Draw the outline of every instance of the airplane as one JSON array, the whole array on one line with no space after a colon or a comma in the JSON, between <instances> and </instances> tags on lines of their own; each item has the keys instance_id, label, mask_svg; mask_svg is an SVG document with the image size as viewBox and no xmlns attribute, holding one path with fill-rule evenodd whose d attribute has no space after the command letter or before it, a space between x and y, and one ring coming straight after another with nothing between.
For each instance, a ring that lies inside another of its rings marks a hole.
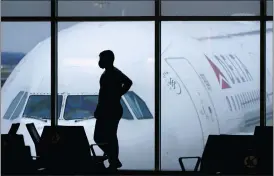
<instances>
[{"instance_id":1,"label":"airplane","mask_svg":"<svg viewBox=\"0 0 274 176\"><path fill-rule=\"evenodd\" d=\"M181 170L177 159L182 156L201 156L208 136L212 134L252 134L254 127L260 123L260 79L259 60L260 56L259 37L259 26L253 23L243 24L239 22L162 22L161 47L161 170ZM82 22L58 32L58 125L65 126L84 126L90 144L94 143L93 138L94 127L96 120L92 117L97 103L100 76L104 71L98 67L99 53L104 50L111 49L114 53L116 58L113 64L133 80L133 85L127 94L122 97L121 102L124 112L119 125L118 134L120 149L120 159L123 164L121 169L154 170L154 145L155 131L154 127L155 101L154 93L155 87L154 22ZM40 136L44 126L50 126L50 81L51 77L50 62L50 37L36 45L20 62L14 69L1 90L2 102L1 106L2 134L7 133L12 123L22 123L17 133L24 135L25 144L30 146L32 155L35 155L35 148L31 138L24 124L34 123ZM267 88L266 93L267 113L267 119L272 118L272 71L271 66L267 65ZM186 162L186 170L193 170L195 161ZM271 55L267 54L267 63L271 62ZM272 34L271 30L267 30L267 39ZM267 47L267 53L271 53L271 47ZM97 153L102 154L101 150L96 148Z\"/></svg>"}]
</instances>

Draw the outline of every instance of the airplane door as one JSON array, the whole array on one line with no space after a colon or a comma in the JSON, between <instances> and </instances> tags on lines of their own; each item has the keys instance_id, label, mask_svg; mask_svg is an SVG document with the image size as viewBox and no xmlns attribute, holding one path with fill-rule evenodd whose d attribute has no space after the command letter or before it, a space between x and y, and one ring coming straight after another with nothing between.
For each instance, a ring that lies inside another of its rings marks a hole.
<instances>
[{"instance_id":1,"label":"airplane door","mask_svg":"<svg viewBox=\"0 0 274 176\"><path fill-rule=\"evenodd\" d=\"M184 58L167 58L166 61L169 66L173 69L177 76L180 81L180 84L184 84L189 93L189 95L199 115L198 119L199 118L202 124L203 131L204 137L204 142L206 143L208 135L213 134L219 134L219 128L217 116L216 116L214 107L212 103L209 95L207 91L204 86L204 85L195 69L194 68L188 60Z\"/></svg>"}]
</instances>

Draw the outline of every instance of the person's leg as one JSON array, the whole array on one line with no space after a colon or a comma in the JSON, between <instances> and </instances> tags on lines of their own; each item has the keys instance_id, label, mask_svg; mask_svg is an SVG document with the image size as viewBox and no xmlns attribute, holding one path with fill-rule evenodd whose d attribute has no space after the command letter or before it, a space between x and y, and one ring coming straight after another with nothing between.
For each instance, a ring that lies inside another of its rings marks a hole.
<instances>
[{"instance_id":1,"label":"person's leg","mask_svg":"<svg viewBox=\"0 0 274 176\"><path fill-rule=\"evenodd\" d=\"M105 131L107 130L106 126L105 121L101 119L97 119L96 122L94 132L94 140L96 144L107 143L108 143L108 141ZM104 154L108 155L108 146L106 145L99 145L99 147L104 153Z\"/></svg>"},{"instance_id":2,"label":"person's leg","mask_svg":"<svg viewBox=\"0 0 274 176\"><path fill-rule=\"evenodd\" d=\"M121 162L120 162L118 157L119 155L119 146L118 142L117 133L119 121L119 120L114 119L116 120L111 120L109 123L109 155L109 159L110 167L118 168L122 166Z\"/></svg>"}]
</instances>

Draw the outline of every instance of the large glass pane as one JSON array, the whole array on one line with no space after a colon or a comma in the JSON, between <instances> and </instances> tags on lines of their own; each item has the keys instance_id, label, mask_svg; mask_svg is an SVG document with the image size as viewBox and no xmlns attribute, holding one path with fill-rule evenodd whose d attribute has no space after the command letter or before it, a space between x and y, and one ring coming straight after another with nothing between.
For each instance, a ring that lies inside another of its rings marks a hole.
<instances>
[{"instance_id":1,"label":"large glass pane","mask_svg":"<svg viewBox=\"0 0 274 176\"><path fill-rule=\"evenodd\" d=\"M17 16L44 16L42 17L50 16L51 12L51 4L50 0L39 0L35 1L31 0L27 1L23 0L3 0L5 1L1 1L1 15L2 17Z\"/></svg>"},{"instance_id":2,"label":"large glass pane","mask_svg":"<svg viewBox=\"0 0 274 176\"><path fill-rule=\"evenodd\" d=\"M272 126L273 124L273 22L271 21L267 21L266 24L266 70L267 68L266 73L266 125L268 126Z\"/></svg>"},{"instance_id":3,"label":"large glass pane","mask_svg":"<svg viewBox=\"0 0 274 176\"><path fill-rule=\"evenodd\" d=\"M178 160L179 157L196 156L201 156L204 147L210 134L244 134L248 135L253 134L256 125L260 125L260 109L259 94L255 94L260 91L260 47L259 43L260 39L260 27L259 22L204 22L162 22L162 30L161 37L162 41L161 86L161 164L163 170L181 170ZM193 170L196 160L185 161L186 170Z\"/></svg>"},{"instance_id":4,"label":"large glass pane","mask_svg":"<svg viewBox=\"0 0 274 176\"><path fill-rule=\"evenodd\" d=\"M90 144L94 143L94 129L96 122L94 115L98 102L100 103L99 95L100 83L99 85L100 78L104 70L98 66L99 54L104 50L112 50L115 56L114 66L120 70L132 80L133 84L129 91L119 100L123 110L123 114L119 123L118 131L119 149L120 147L119 157L123 165L121 169L129 169L150 170L154 169L154 84L154 22L83 22L75 24L71 23L61 22L57 24L59 29L58 38L58 92L64 96L64 101L60 118L58 122L59 125L69 125L84 126L88 139ZM111 104L108 109L103 109L103 111L111 111L115 104ZM98 154L104 154L99 148L95 148ZM108 92L106 97L111 96ZM106 117L110 119L115 117ZM108 166L107 160L105 165Z\"/></svg>"},{"instance_id":5,"label":"large glass pane","mask_svg":"<svg viewBox=\"0 0 274 176\"><path fill-rule=\"evenodd\" d=\"M72 0L59 0L58 3L58 15L61 16L153 16L154 14L154 1L150 0L142 0L138 1L134 0L129 1L119 0L121 1L112 0L88 1L82 0L78 1Z\"/></svg>"},{"instance_id":6,"label":"large glass pane","mask_svg":"<svg viewBox=\"0 0 274 176\"><path fill-rule=\"evenodd\" d=\"M31 147L31 155L36 156L34 144L26 128L25 123L34 123L40 135L45 125L50 125L50 84L51 77L50 62L50 22L3 22L1 25L1 76L2 85L1 94L1 134L6 134L13 123L19 123L21 124L17 133L24 135L25 144Z\"/></svg>"},{"instance_id":7,"label":"large glass pane","mask_svg":"<svg viewBox=\"0 0 274 176\"><path fill-rule=\"evenodd\" d=\"M260 13L260 1L258 0L251 0L247 1L239 0L175 0L162 0L162 15L165 16L252 16L259 15Z\"/></svg>"},{"instance_id":8,"label":"large glass pane","mask_svg":"<svg viewBox=\"0 0 274 176\"><path fill-rule=\"evenodd\" d=\"M266 5L267 11L267 16L273 16L273 0L267 0L266 2L268 3L266 4L267 6Z\"/></svg>"}]
</instances>

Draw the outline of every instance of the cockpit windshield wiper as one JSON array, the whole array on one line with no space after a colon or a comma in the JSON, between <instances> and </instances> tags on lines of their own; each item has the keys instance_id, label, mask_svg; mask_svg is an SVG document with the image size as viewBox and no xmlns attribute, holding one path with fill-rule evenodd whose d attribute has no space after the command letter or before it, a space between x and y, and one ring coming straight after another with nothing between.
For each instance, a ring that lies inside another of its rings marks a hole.
<instances>
[{"instance_id":1,"label":"cockpit windshield wiper","mask_svg":"<svg viewBox=\"0 0 274 176\"><path fill-rule=\"evenodd\" d=\"M93 119L95 117L93 116L87 116L89 117L84 117L80 119L76 119L75 122L78 122L86 120Z\"/></svg>"},{"instance_id":2,"label":"cockpit windshield wiper","mask_svg":"<svg viewBox=\"0 0 274 176\"><path fill-rule=\"evenodd\" d=\"M42 117L36 116L23 116L23 118L29 118L39 120L45 122L47 122L48 119Z\"/></svg>"}]
</instances>

